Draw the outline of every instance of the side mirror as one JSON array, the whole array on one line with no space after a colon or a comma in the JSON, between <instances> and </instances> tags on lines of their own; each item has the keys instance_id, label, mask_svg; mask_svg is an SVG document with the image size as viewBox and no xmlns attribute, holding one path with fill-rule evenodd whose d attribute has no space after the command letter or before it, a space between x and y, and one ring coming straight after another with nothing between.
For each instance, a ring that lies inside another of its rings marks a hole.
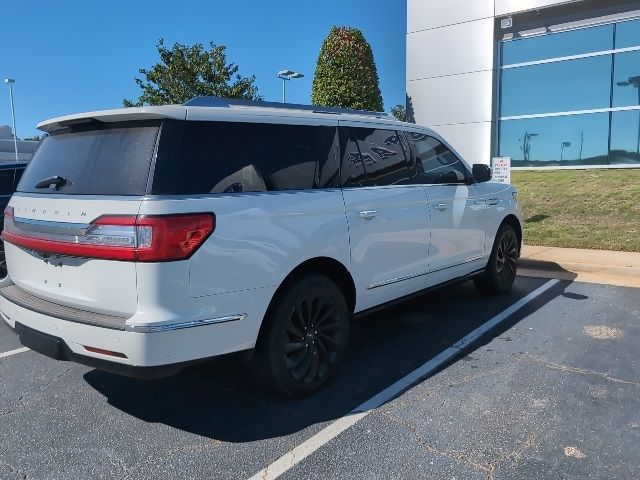
<instances>
[{"instance_id":1,"label":"side mirror","mask_svg":"<svg viewBox=\"0 0 640 480\"><path fill-rule=\"evenodd\" d=\"M491 168L485 164L475 164L472 166L472 170L473 178L475 183L482 183L491 180L492 176Z\"/></svg>"}]
</instances>

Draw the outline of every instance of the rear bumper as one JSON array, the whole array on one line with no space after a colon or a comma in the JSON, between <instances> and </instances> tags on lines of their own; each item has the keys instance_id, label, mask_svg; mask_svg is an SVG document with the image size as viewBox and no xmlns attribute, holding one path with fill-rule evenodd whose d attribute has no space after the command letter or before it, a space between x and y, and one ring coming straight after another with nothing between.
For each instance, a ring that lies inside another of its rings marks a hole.
<instances>
[{"instance_id":1,"label":"rear bumper","mask_svg":"<svg viewBox=\"0 0 640 480\"><path fill-rule=\"evenodd\" d=\"M59 361L70 361L108 372L139 379L151 379L160 378L172 375L178 372L183 368L196 362L147 367L130 365L78 354L72 351L62 338L46 334L16 322L15 331L23 345L36 352Z\"/></svg>"},{"instance_id":2,"label":"rear bumper","mask_svg":"<svg viewBox=\"0 0 640 480\"><path fill-rule=\"evenodd\" d=\"M0 315L20 336L21 343L35 351L59 360L69 360L96 368L128 376L140 378L155 378L175 373L185 366L220 356L250 350L254 347L257 329L251 314L247 317L241 315L220 317L207 320L174 323L169 330L167 325L130 329L107 328L82 322L78 319L67 319L59 318L53 314L35 310L29 305L15 302L0 294ZM115 352L121 356L114 356L107 352Z\"/></svg>"}]
</instances>

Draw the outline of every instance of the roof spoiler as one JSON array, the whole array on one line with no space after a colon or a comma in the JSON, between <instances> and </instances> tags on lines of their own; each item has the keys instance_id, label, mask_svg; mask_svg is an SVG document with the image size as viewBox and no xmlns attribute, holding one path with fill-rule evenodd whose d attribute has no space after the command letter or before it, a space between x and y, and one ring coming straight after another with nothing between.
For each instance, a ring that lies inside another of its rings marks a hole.
<instances>
[{"instance_id":1,"label":"roof spoiler","mask_svg":"<svg viewBox=\"0 0 640 480\"><path fill-rule=\"evenodd\" d=\"M391 117L388 113L342 108L286 103L261 101L242 99L234 99L211 96L201 96L190 99L182 105L189 107L213 107L222 108L245 107L252 107L307 111L315 113L336 114L334 115L347 114L365 116L369 116L377 118L387 118Z\"/></svg>"}]
</instances>

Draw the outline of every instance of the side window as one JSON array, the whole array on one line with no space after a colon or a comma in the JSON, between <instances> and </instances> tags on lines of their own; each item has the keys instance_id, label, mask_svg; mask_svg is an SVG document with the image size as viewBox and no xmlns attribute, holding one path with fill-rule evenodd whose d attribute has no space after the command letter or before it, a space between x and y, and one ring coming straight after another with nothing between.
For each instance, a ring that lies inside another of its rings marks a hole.
<instances>
[{"instance_id":1,"label":"side window","mask_svg":"<svg viewBox=\"0 0 640 480\"><path fill-rule=\"evenodd\" d=\"M357 140L361 158L367 178L367 185L376 186L410 184L410 176L407 162L401 142L400 137L396 131L389 130L358 128L351 128L352 134Z\"/></svg>"},{"instance_id":2,"label":"side window","mask_svg":"<svg viewBox=\"0 0 640 480\"><path fill-rule=\"evenodd\" d=\"M335 164L335 127L247 123L213 122L178 122L184 125L169 124L168 132L163 128L154 177L152 192L158 194L194 194L289 190L318 188L318 176L324 169L325 183L337 182L337 173L332 174L326 167L330 163ZM172 128L184 129L183 135L176 135ZM177 141L182 145L176 149L171 143Z\"/></svg>"},{"instance_id":3,"label":"side window","mask_svg":"<svg viewBox=\"0 0 640 480\"><path fill-rule=\"evenodd\" d=\"M14 169L4 169L0 171L0 195L9 195L13 194L14 190Z\"/></svg>"},{"instance_id":4,"label":"side window","mask_svg":"<svg viewBox=\"0 0 640 480\"><path fill-rule=\"evenodd\" d=\"M20 167L16 169L14 183L14 190L16 189L19 182L21 178L23 173L24 173L25 167Z\"/></svg>"},{"instance_id":5,"label":"side window","mask_svg":"<svg viewBox=\"0 0 640 480\"><path fill-rule=\"evenodd\" d=\"M465 183L469 177L468 170L461 160L447 147L435 138L423 133L415 132L408 132L407 135L415 162L415 172L411 182L418 184L452 184Z\"/></svg>"},{"instance_id":6,"label":"side window","mask_svg":"<svg viewBox=\"0 0 640 480\"><path fill-rule=\"evenodd\" d=\"M339 130L342 164L342 185L345 187L351 187L366 186L367 182L367 178L365 172L361 154L356 141L352 134L352 130L348 127L340 127Z\"/></svg>"}]
</instances>

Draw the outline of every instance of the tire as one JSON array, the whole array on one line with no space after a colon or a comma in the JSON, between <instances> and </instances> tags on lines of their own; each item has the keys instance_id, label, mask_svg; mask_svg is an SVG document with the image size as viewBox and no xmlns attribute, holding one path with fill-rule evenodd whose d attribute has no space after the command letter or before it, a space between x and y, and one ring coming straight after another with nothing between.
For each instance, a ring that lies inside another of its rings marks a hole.
<instances>
[{"instance_id":1,"label":"tire","mask_svg":"<svg viewBox=\"0 0 640 480\"><path fill-rule=\"evenodd\" d=\"M349 313L345 299L337 286L326 277L314 275L301 278L289 283L285 290L270 307L250 364L250 368L259 383L277 393L286 396L299 397L311 394L322 388L334 374L342 358L348 342L349 326Z\"/></svg>"},{"instance_id":2,"label":"tire","mask_svg":"<svg viewBox=\"0 0 640 480\"><path fill-rule=\"evenodd\" d=\"M486 294L505 294L510 291L515 280L517 269L517 259L519 256L519 249L517 236L512 226L505 224L500 227L497 233L489 260L485 272L474 278L474 285L479 292Z\"/></svg>"}]
</instances>

